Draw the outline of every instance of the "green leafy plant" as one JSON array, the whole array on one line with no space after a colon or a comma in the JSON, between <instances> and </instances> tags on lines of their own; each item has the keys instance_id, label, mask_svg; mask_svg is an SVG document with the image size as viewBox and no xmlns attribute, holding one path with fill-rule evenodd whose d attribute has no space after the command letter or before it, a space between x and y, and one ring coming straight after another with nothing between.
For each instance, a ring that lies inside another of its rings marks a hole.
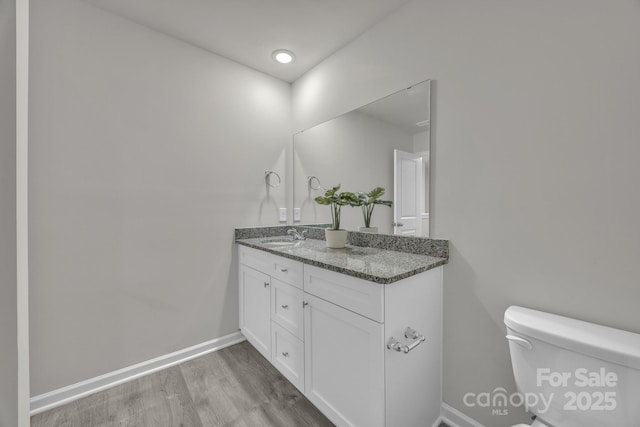
<instances>
[{"instance_id":1,"label":"green leafy plant","mask_svg":"<svg viewBox=\"0 0 640 427\"><path fill-rule=\"evenodd\" d=\"M342 206L360 206L361 200L355 193L349 192L345 192L337 193L341 186L339 185L330 189L326 190L324 196L319 196L314 199L316 203L323 205L329 205L331 210L332 220L332 230L340 230L340 219Z\"/></svg>"},{"instance_id":2,"label":"green leafy plant","mask_svg":"<svg viewBox=\"0 0 640 427\"><path fill-rule=\"evenodd\" d=\"M361 206L363 214L365 227L369 228L371 223L371 219L374 208L377 205L384 205L390 207L392 206L392 201L386 200L379 200L385 194L385 189L381 187L376 187L368 193L355 193L360 202L357 206Z\"/></svg>"}]
</instances>

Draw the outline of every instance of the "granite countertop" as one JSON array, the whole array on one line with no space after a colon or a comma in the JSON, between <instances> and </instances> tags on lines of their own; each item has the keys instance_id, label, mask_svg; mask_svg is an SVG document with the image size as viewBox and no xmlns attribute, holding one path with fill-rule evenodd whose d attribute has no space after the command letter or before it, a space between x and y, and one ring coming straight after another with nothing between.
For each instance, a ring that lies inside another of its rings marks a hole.
<instances>
[{"instance_id":1,"label":"granite countertop","mask_svg":"<svg viewBox=\"0 0 640 427\"><path fill-rule=\"evenodd\" d=\"M278 237L265 237L237 239L235 243L254 248L312 265L355 277L382 284L389 284L448 263L448 258L388 250L377 248L348 245L343 249L328 249L324 240L307 239L290 244L276 245L267 241L288 239L285 235Z\"/></svg>"}]
</instances>

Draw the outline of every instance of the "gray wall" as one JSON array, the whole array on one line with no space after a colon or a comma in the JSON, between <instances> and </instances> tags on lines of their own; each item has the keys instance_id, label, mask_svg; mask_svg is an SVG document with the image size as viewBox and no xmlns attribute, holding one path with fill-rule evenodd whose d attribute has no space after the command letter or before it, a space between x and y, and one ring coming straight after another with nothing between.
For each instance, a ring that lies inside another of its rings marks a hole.
<instances>
[{"instance_id":1,"label":"gray wall","mask_svg":"<svg viewBox=\"0 0 640 427\"><path fill-rule=\"evenodd\" d=\"M16 221L16 49L15 0L0 0L0 344L0 427L12 427L18 425L18 365L17 332Z\"/></svg>"},{"instance_id":2,"label":"gray wall","mask_svg":"<svg viewBox=\"0 0 640 427\"><path fill-rule=\"evenodd\" d=\"M301 130L426 78L435 79L432 96L433 141L432 236L451 239L451 261L445 268L444 399L450 405L491 427L509 426L528 419L521 410L511 408L509 416L492 416L489 408L466 408L461 398L468 392L490 392L499 386L514 391L508 348L504 339L503 312L511 303L640 332L640 287L637 263L640 253L639 145L640 125L640 49L640 3L636 0L563 0L515 1L432 0L412 2L310 71L293 85L294 131Z\"/></svg>"},{"instance_id":3,"label":"gray wall","mask_svg":"<svg viewBox=\"0 0 640 427\"><path fill-rule=\"evenodd\" d=\"M32 395L36 395L234 332L238 327L237 276L233 240L233 226L277 223L277 208L289 205L285 198L291 152L290 85L150 30L76 0L32 0L31 11L30 186L30 247L31 361ZM267 193L264 178L266 168L279 172L285 184Z\"/></svg>"}]
</instances>

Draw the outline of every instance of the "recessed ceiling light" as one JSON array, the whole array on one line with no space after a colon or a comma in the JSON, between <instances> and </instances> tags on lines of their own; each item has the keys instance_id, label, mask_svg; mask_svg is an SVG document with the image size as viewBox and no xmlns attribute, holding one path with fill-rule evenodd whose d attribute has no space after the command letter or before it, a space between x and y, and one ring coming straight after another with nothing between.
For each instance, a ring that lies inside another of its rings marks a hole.
<instances>
[{"instance_id":1,"label":"recessed ceiling light","mask_svg":"<svg viewBox=\"0 0 640 427\"><path fill-rule=\"evenodd\" d=\"M275 50L272 54L273 59L278 62L282 64L287 64L291 63L295 60L295 56L294 53L288 50L284 49L277 49L279 50Z\"/></svg>"}]
</instances>

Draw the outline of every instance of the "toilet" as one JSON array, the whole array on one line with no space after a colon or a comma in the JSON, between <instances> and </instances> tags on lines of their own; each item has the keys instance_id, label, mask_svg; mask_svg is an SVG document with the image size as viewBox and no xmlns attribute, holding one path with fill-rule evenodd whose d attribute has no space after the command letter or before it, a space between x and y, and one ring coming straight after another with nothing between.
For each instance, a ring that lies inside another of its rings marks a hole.
<instances>
[{"instance_id":1,"label":"toilet","mask_svg":"<svg viewBox=\"0 0 640 427\"><path fill-rule=\"evenodd\" d=\"M531 426L542 427L640 427L640 334L629 332L518 306L511 306L505 311L504 320L518 395L514 400L536 416ZM513 427L530 426L524 423Z\"/></svg>"}]
</instances>

